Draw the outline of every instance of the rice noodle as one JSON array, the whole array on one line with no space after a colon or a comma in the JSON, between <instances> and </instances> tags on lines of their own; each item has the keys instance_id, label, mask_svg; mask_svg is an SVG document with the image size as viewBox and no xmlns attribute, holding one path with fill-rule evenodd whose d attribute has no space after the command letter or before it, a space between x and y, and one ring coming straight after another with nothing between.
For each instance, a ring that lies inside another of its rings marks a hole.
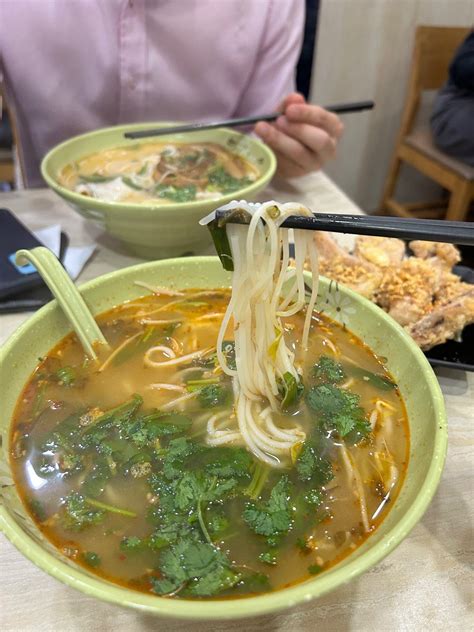
<instances>
[{"instance_id":1,"label":"rice noodle","mask_svg":"<svg viewBox=\"0 0 474 632\"><path fill-rule=\"evenodd\" d=\"M187 393L184 395L168 402L160 407L161 410L171 410L177 407L181 408L182 404L192 399L198 395L200 391L197 390L190 393Z\"/></svg>"},{"instance_id":2,"label":"rice noodle","mask_svg":"<svg viewBox=\"0 0 474 632\"><path fill-rule=\"evenodd\" d=\"M333 342L328 338L324 336L319 336L322 340L324 345L327 346L336 358L340 357L341 353Z\"/></svg>"},{"instance_id":3,"label":"rice noodle","mask_svg":"<svg viewBox=\"0 0 474 632\"><path fill-rule=\"evenodd\" d=\"M182 393L186 390L184 386L179 385L175 384L161 383L152 383L147 386L147 388L155 390L164 390L180 392Z\"/></svg>"},{"instance_id":4,"label":"rice noodle","mask_svg":"<svg viewBox=\"0 0 474 632\"><path fill-rule=\"evenodd\" d=\"M288 231L280 227L284 220L293 215L312 215L308 209L293 203L277 205L273 201L262 204L231 203L230 207L244 209L252 215L249 226L228 223L227 231L234 267L231 299L222 321L217 341L217 356L222 370L233 379L233 384L238 431L248 448L257 458L273 467L281 468L291 464L291 450L305 439L305 434L300 427L278 428L272 417L281 409L281 392L285 374L289 374L299 384L300 376L295 365L295 355L286 344L281 318L291 316L304 309L306 302L304 270L308 259L313 276L312 290L306 310L302 339L303 353L307 348L312 316L318 289L318 260L311 233L301 230L294 230L295 256L295 268L288 269L290 256ZM222 347L230 323L233 323L236 368L229 367ZM227 429L227 434L216 435L217 429L210 433L210 440L217 440L221 443L235 441L237 429Z\"/></svg>"},{"instance_id":5,"label":"rice noodle","mask_svg":"<svg viewBox=\"0 0 474 632\"><path fill-rule=\"evenodd\" d=\"M138 332L124 341L113 351L99 368L98 372L104 371L110 364L115 357L130 343L138 337L142 335L142 332Z\"/></svg>"},{"instance_id":6,"label":"rice noodle","mask_svg":"<svg viewBox=\"0 0 474 632\"><path fill-rule=\"evenodd\" d=\"M213 350L212 348L196 351L183 356L176 357L174 353L170 348L161 345L152 347L147 350L144 356L144 361L145 365L151 368L158 368L178 365L179 364L199 358ZM151 358L151 355L158 351L164 352L166 350L172 354L170 359L162 361L156 361Z\"/></svg>"}]
</instances>

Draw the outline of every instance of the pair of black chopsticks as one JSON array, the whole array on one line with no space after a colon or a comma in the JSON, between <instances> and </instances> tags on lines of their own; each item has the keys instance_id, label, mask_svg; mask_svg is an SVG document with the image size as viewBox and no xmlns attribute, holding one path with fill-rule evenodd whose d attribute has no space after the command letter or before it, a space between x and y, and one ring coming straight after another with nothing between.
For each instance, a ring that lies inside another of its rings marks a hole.
<instances>
[{"instance_id":1,"label":"pair of black chopsticks","mask_svg":"<svg viewBox=\"0 0 474 632\"><path fill-rule=\"evenodd\" d=\"M274 112L274 113L251 117L232 119L206 123L196 123L172 127L165 127L124 133L126 139L135 139L172 134L215 129L225 127L236 127L254 124L260 121L273 121L283 114L280 112ZM374 108L374 101L362 101L360 102L354 102L330 105L323 108L334 113L341 114L357 112Z\"/></svg>"},{"instance_id":2,"label":"pair of black chopsticks","mask_svg":"<svg viewBox=\"0 0 474 632\"><path fill-rule=\"evenodd\" d=\"M403 218L388 216L355 215L343 214L322 214L314 213L313 217L301 216L293 216L284 221L281 227L308 230L316 230L365 235L397 238L411 240L421 240L474 246L474 222L469 222ZM215 219L218 224L234 223L245 224L249 223L250 217L247 213L236 213L232 211L217 209Z\"/></svg>"}]
</instances>

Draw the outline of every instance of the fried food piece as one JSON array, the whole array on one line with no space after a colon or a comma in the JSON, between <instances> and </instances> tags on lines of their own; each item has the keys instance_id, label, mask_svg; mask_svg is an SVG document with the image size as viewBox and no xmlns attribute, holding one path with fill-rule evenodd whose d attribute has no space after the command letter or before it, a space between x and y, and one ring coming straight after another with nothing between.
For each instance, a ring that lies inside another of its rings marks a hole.
<instances>
[{"instance_id":1,"label":"fried food piece","mask_svg":"<svg viewBox=\"0 0 474 632\"><path fill-rule=\"evenodd\" d=\"M368 236L358 236L355 243L354 254L355 256L381 268L385 268L389 266L398 266L403 260L405 253L405 243L399 239L382 237Z\"/></svg>"},{"instance_id":2,"label":"fried food piece","mask_svg":"<svg viewBox=\"0 0 474 632\"><path fill-rule=\"evenodd\" d=\"M377 303L382 307L398 322L404 326L415 322L432 310L432 297L439 287L440 283L440 273L426 261L415 257L410 257L404 261L397 268L387 268L381 284L375 298Z\"/></svg>"},{"instance_id":3,"label":"fried food piece","mask_svg":"<svg viewBox=\"0 0 474 632\"><path fill-rule=\"evenodd\" d=\"M354 262L355 258L348 251L341 247L331 235L330 233L323 231L315 231L314 236L314 241L318 250L320 259L330 261L336 259L347 261L349 264Z\"/></svg>"},{"instance_id":4,"label":"fried food piece","mask_svg":"<svg viewBox=\"0 0 474 632\"><path fill-rule=\"evenodd\" d=\"M450 339L457 337L464 327L474 322L474 287L470 286L469 290L454 300L443 306L434 309L417 322L412 324L406 328L415 341L423 350L427 350Z\"/></svg>"},{"instance_id":5,"label":"fried food piece","mask_svg":"<svg viewBox=\"0 0 474 632\"><path fill-rule=\"evenodd\" d=\"M319 251L321 273L349 287L370 299L384 309L408 331L419 345L425 350L457 336L464 327L474 321L474 287L461 281L459 277L451 273L451 269L460 259L459 250L450 244L414 241L409 244L416 256L405 258L405 246L403 241L397 239L357 236L353 254L342 248L327 232L315 232L315 243Z\"/></svg>"},{"instance_id":6,"label":"fried food piece","mask_svg":"<svg viewBox=\"0 0 474 632\"><path fill-rule=\"evenodd\" d=\"M314 238L319 254L319 259L320 273L347 286L357 292L370 299L373 297L382 279L383 272L375 266L352 255L338 245L336 242L328 233L316 231Z\"/></svg>"},{"instance_id":7,"label":"fried food piece","mask_svg":"<svg viewBox=\"0 0 474 632\"><path fill-rule=\"evenodd\" d=\"M448 272L444 272L441 277L440 285L434 296L433 309L446 305L473 289L473 285L462 282L458 276Z\"/></svg>"},{"instance_id":8,"label":"fried food piece","mask_svg":"<svg viewBox=\"0 0 474 632\"><path fill-rule=\"evenodd\" d=\"M443 266L449 270L461 260L460 252L454 245L446 243L430 242L417 240L409 243L409 247L415 255L417 257L423 259L432 259L432 262L435 263L434 258L438 259Z\"/></svg>"}]
</instances>

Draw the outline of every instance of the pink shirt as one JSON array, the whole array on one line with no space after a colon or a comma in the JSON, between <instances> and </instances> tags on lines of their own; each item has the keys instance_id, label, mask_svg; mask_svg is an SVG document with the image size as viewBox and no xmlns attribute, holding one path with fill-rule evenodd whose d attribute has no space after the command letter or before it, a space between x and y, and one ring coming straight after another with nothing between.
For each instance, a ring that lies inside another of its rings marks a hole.
<instances>
[{"instance_id":1,"label":"pink shirt","mask_svg":"<svg viewBox=\"0 0 474 632\"><path fill-rule=\"evenodd\" d=\"M210 120L223 117L244 116L272 111L283 97L294 89L295 67L301 46L304 18L304 0L1 0L0 5L0 74L5 95L15 119L21 145L26 186L41 186L43 182L39 173L39 162L50 148L70 136L100 127L129 122L168 120Z\"/></svg>"}]
</instances>

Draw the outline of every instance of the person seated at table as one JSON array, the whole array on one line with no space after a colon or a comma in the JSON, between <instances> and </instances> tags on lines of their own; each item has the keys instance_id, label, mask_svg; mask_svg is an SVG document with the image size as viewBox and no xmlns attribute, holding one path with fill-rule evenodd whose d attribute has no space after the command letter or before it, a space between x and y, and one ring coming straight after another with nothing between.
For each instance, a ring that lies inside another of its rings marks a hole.
<instances>
[{"instance_id":1,"label":"person seated at table","mask_svg":"<svg viewBox=\"0 0 474 632\"><path fill-rule=\"evenodd\" d=\"M431 118L431 127L435 144L444 152L474 167L474 31L472 31L457 50L449 69L449 79L436 98Z\"/></svg>"},{"instance_id":2,"label":"person seated at table","mask_svg":"<svg viewBox=\"0 0 474 632\"><path fill-rule=\"evenodd\" d=\"M277 109L283 113L274 124L259 121L253 130L277 153L279 174L286 177L299 176L318 169L334 155L343 128L339 117L318 106L307 104L303 96L295 92L295 68L301 46L304 22L304 0L189 0L178 2L148 2L141 0L42 2L35 0L4 0L0 4L0 73L3 77L3 89L15 124L25 186L39 186L43 184L39 171L40 160L51 147L70 136L105 126L123 123L164 120L177 121L200 121L250 116L271 112Z\"/></svg>"}]
</instances>

